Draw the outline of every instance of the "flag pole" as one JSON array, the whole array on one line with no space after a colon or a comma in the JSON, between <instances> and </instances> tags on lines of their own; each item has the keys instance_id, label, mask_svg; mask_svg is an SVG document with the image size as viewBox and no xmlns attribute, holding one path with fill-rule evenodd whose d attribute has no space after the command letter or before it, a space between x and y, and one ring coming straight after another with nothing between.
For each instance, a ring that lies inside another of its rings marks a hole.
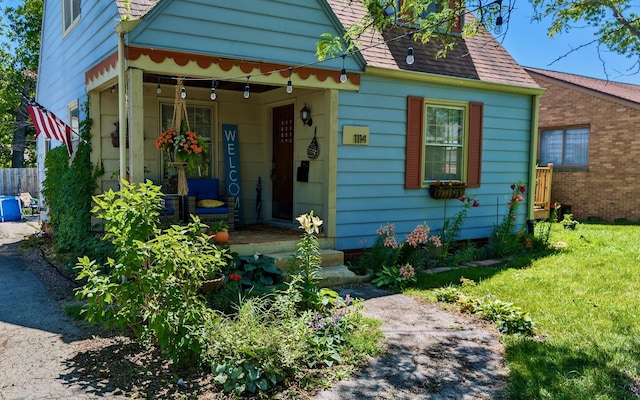
<instances>
[{"instance_id":1,"label":"flag pole","mask_svg":"<svg viewBox=\"0 0 640 400\"><path fill-rule=\"evenodd\" d=\"M82 138L71 126L65 123L53 113L40 104L34 99L32 99L27 96L10 82L5 80L5 83L17 93L26 101L27 105L35 106L41 109L45 113L52 116L59 121L70 128L70 133L75 136L77 140L82 142L86 144L88 142Z\"/></svg>"}]
</instances>

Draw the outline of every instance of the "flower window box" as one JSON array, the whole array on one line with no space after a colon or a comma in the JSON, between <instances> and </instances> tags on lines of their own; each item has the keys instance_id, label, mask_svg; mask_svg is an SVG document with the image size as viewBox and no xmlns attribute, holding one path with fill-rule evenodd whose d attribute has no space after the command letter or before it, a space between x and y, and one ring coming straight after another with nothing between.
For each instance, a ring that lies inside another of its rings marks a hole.
<instances>
[{"instance_id":1,"label":"flower window box","mask_svg":"<svg viewBox=\"0 0 640 400\"><path fill-rule=\"evenodd\" d=\"M429 187L429 193L432 198L440 200L445 199L456 199L464 196L466 189L466 185L464 182L456 181L443 182L441 181L436 181L431 183Z\"/></svg>"}]
</instances>

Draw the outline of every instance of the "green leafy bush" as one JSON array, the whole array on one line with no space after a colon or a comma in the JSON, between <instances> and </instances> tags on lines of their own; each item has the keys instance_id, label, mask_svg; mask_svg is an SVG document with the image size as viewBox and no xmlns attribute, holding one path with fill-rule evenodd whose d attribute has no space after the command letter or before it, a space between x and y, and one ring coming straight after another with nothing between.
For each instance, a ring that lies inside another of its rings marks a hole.
<instances>
[{"instance_id":1,"label":"green leafy bush","mask_svg":"<svg viewBox=\"0 0 640 400\"><path fill-rule=\"evenodd\" d=\"M287 380L305 385L313 381L312 377L324 374L323 368L330 367L334 368L344 363L352 365L363 362L366 356L379 352L380 331L375 324L361 316L361 302L352 303L350 298L340 299L322 311L300 311L298 307L302 298L300 287L294 283L290 283L285 290L266 296L245 298L239 307L237 315L223 316L220 321L212 321L207 329L207 346L205 360L210 365L215 381L220 384L223 391L238 396L266 392Z\"/></svg>"},{"instance_id":2,"label":"green leafy bush","mask_svg":"<svg viewBox=\"0 0 640 400\"><path fill-rule=\"evenodd\" d=\"M77 297L87 301L84 314L89 322L99 322L122 329L129 328L134 337L144 342L153 342L178 364L187 364L199 361L205 336L204 323L217 317L197 292L203 280L213 272L221 270L229 258L226 252L215 247L203 232L205 227L196 219L186 226L172 226L164 230L158 229L161 195L160 188L149 181L138 185L125 182L119 192L110 191L94 198L96 206L92 211L105 221L105 240L110 240L114 247L115 258L109 258L103 266L85 256L77 263L78 279L86 279L87 283L77 291Z\"/></svg>"},{"instance_id":3,"label":"green leafy bush","mask_svg":"<svg viewBox=\"0 0 640 400\"><path fill-rule=\"evenodd\" d=\"M500 332L510 334L514 334L533 335L535 324L528 314L512 303L496 299L491 296L480 297L468 296L464 294L456 287L452 286L436 289L434 292L438 301L458 304L461 311L477 315L481 318L495 323Z\"/></svg>"},{"instance_id":4,"label":"green leafy bush","mask_svg":"<svg viewBox=\"0 0 640 400\"><path fill-rule=\"evenodd\" d=\"M242 256L234 257L234 261L231 265L232 269L231 273L238 274L241 278L239 281L243 288L245 294L261 294L271 292L274 286L280 284L284 281L282 272L278 269L274 262L273 258L257 254L253 256Z\"/></svg>"},{"instance_id":5,"label":"green leafy bush","mask_svg":"<svg viewBox=\"0 0 640 400\"><path fill-rule=\"evenodd\" d=\"M42 193L49 211L48 215L49 221L54 233L54 250L59 254L68 254L68 259L73 260L79 255L87 255L92 258L103 259L111 252L107 242L101 242L96 236L92 229L91 218L92 196L97 187L96 179L105 172L90 162L91 147L91 131L92 122L91 118L85 118L80 123L79 133L82 139L79 143L74 155L70 162L66 146L59 146L47 152L45 163L46 177L42 184ZM85 109L89 108L87 103Z\"/></svg>"}]
</instances>

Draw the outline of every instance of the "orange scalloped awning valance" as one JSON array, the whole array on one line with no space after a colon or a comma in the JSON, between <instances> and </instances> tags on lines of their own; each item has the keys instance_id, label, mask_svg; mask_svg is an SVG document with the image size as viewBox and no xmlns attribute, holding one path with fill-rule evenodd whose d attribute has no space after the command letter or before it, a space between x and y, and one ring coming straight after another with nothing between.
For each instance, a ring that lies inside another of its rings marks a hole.
<instances>
[{"instance_id":1,"label":"orange scalloped awning valance","mask_svg":"<svg viewBox=\"0 0 640 400\"><path fill-rule=\"evenodd\" d=\"M157 64L161 64L171 59L177 66L187 66L190 62L194 62L202 69L207 69L214 65L223 71L228 71L237 66L244 74L253 75L260 74L268 76L275 72L280 74L284 78L288 78L290 66L284 64L253 62L180 52L129 46L126 50L126 59L134 61L144 57ZM321 82L332 80L336 83L340 83L340 71L308 67L292 67L298 79L305 80L313 77ZM87 84L106 72L116 67L117 63L117 52L108 57L85 74L85 80ZM347 73L348 80L351 84L360 85L360 74Z\"/></svg>"}]
</instances>

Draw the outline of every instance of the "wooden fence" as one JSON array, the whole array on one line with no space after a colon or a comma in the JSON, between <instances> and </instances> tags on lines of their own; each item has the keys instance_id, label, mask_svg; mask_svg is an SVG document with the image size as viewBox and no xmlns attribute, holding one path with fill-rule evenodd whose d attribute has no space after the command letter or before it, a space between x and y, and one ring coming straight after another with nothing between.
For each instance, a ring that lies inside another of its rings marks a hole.
<instances>
[{"instance_id":1,"label":"wooden fence","mask_svg":"<svg viewBox=\"0 0 640 400\"><path fill-rule=\"evenodd\" d=\"M552 182L553 164L549 163L546 167L537 167L536 172L535 202L534 205L534 219L539 220L544 220L550 218L551 202L551 190Z\"/></svg>"},{"instance_id":2,"label":"wooden fence","mask_svg":"<svg viewBox=\"0 0 640 400\"><path fill-rule=\"evenodd\" d=\"M0 168L0 195L17 195L22 192L29 192L32 197L39 198L39 188L37 168Z\"/></svg>"}]
</instances>

